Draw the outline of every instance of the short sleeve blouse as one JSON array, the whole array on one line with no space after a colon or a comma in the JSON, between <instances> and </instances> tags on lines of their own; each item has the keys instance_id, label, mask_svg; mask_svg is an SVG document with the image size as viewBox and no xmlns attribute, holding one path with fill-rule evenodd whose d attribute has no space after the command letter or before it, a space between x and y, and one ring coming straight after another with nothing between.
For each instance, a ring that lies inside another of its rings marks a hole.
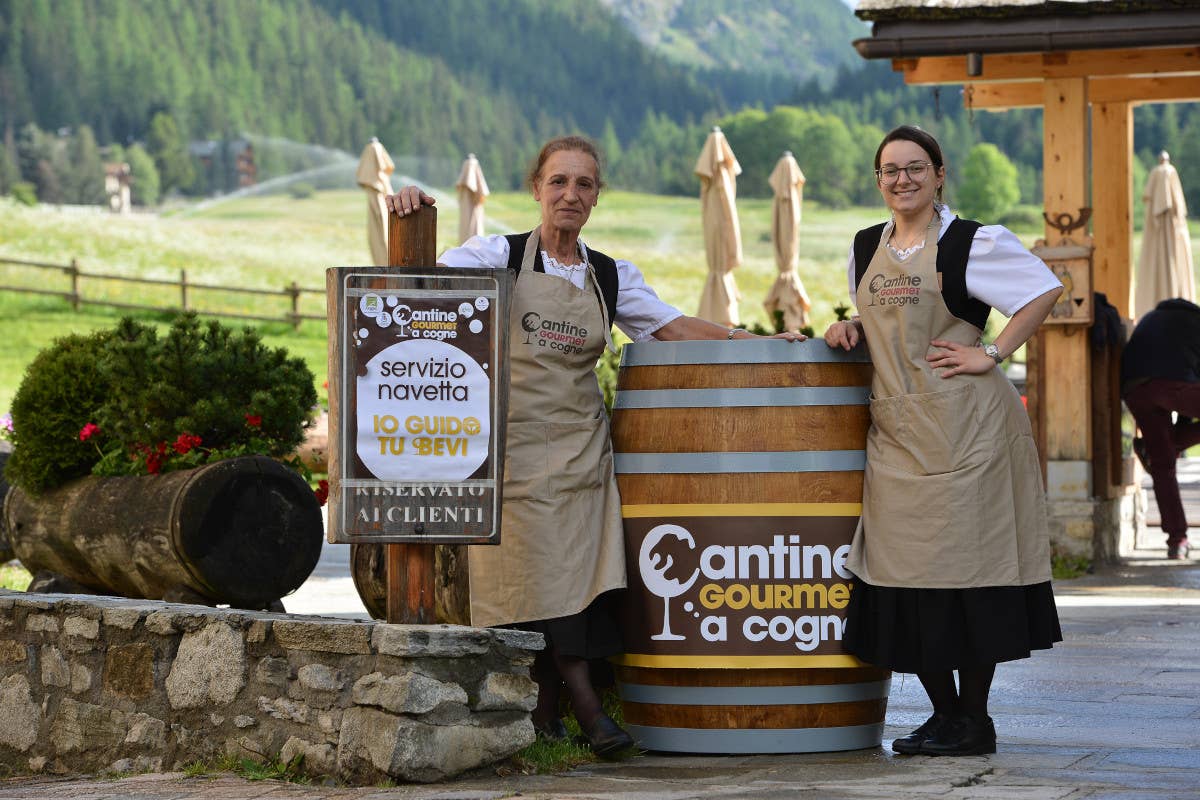
<instances>
[{"instance_id":1,"label":"short sleeve blouse","mask_svg":"<svg viewBox=\"0 0 1200 800\"><path fill-rule=\"evenodd\" d=\"M646 282L641 272L632 262L616 259L619 286L614 324L634 342L649 341L654 333L673 320L683 315L680 311L662 301ZM451 267L470 268L504 268L508 262L510 250L507 238L502 235L473 236L460 246L448 249L438 258L438 263ZM586 270L562 265L544 254L546 273L568 280L582 290L586 277ZM580 245L586 258L587 249L581 240Z\"/></svg>"},{"instance_id":2,"label":"short sleeve blouse","mask_svg":"<svg viewBox=\"0 0 1200 800\"><path fill-rule=\"evenodd\" d=\"M966 270L966 288L969 296L994 308L1006 317L1011 317L1033 299L1063 285L1041 259L1031 253L1010 230L1000 225L984 225L977 230L972 242ZM855 280L855 259L852 244L848 258L848 281L851 304L857 306ZM939 208L941 220L940 239L956 216L944 205Z\"/></svg>"}]
</instances>

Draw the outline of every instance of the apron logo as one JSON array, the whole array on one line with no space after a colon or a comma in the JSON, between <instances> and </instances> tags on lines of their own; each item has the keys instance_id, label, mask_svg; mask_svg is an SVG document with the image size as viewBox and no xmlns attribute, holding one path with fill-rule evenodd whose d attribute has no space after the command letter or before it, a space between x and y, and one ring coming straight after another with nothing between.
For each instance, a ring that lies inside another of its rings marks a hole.
<instances>
[{"instance_id":1,"label":"apron logo","mask_svg":"<svg viewBox=\"0 0 1200 800\"><path fill-rule=\"evenodd\" d=\"M869 280L868 289L871 295L869 306L895 306L918 305L920 301L920 288L923 279L918 275L909 275L905 273L901 273L897 276L889 278L877 273Z\"/></svg>"},{"instance_id":2,"label":"apron logo","mask_svg":"<svg viewBox=\"0 0 1200 800\"><path fill-rule=\"evenodd\" d=\"M521 317L521 327L526 333L524 344L557 350L570 354L582 353L587 342L588 330L567 320L555 321L544 319L536 311L529 311Z\"/></svg>"},{"instance_id":3,"label":"apron logo","mask_svg":"<svg viewBox=\"0 0 1200 800\"><path fill-rule=\"evenodd\" d=\"M527 333L524 344L528 345L531 344L530 336L535 333L539 329L541 321L540 315L532 311L527 313L522 317L521 324L523 329Z\"/></svg>"}]
</instances>

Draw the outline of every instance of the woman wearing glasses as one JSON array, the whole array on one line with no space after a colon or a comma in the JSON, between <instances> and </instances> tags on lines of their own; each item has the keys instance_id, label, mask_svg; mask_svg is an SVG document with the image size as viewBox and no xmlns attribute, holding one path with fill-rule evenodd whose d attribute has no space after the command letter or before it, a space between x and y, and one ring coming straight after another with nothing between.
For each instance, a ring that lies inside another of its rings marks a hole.
<instances>
[{"instance_id":1,"label":"woman wearing glasses","mask_svg":"<svg viewBox=\"0 0 1200 800\"><path fill-rule=\"evenodd\" d=\"M1063 290L1055 275L1006 228L956 218L941 201L945 172L940 146L928 132L904 125L885 136L874 158L878 187L893 219L857 233L849 258L850 293L860 316L832 325L824 336L830 346L850 349L865 338L874 366L862 517L847 565L857 577L848 609L845 647L864 661L917 675L933 704L933 715L912 733L892 743L900 754L975 755L995 752L996 734L986 706L996 663L1028 657L1031 650L1049 648L1062 638L1050 582L1050 556L1039 462L1021 399L998 365L1035 333ZM992 307L1011 318L992 344L982 345L981 336Z\"/></svg>"}]
</instances>

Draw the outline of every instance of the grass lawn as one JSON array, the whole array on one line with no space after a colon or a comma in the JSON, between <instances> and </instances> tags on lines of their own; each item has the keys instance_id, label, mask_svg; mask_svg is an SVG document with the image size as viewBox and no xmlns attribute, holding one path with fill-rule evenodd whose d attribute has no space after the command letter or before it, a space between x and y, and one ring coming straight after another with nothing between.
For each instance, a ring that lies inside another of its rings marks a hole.
<instances>
[{"instance_id":1,"label":"grass lawn","mask_svg":"<svg viewBox=\"0 0 1200 800\"><path fill-rule=\"evenodd\" d=\"M281 289L294 281L303 288L321 289L326 267L367 263L365 199L362 191L326 191L301 200L282 194L234 199L175 209L163 214L122 217L46 207L27 208L0 198L0 256L60 263L76 259L84 272L177 280L184 269L190 282ZM615 191L603 193L585 231L585 241L598 249L635 262L662 298L687 313L695 313L706 270L697 198L656 196ZM63 334L112 326L124 312L92 305L75 312L61 299L0 291L0 413L7 410L27 364L41 348ZM833 307L846 300L845 259L854 231L884 219L883 207L831 210L807 203L802 223L799 274L813 302L814 326L819 334L835 318ZM735 274L741 295L742 324L767 323L761 303L777 275L770 240L770 200L748 199L738 201L745 262ZM297 332L284 323L255 323L269 345L286 347L311 365L322 397L326 366L326 331L323 323L307 321ZM498 233L525 230L537 222L538 207L524 192L492 194L487 205L489 229ZM126 302L166 305L178 303L178 289L105 281L86 281L84 294ZM282 299L192 291L194 303L276 315L287 307ZM65 276L51 271L0 264L0 284L68 290ZM451 194L441 198L438 251L453 244L458 214ZM302 312L323 314L325 302L319 294L304 295ZM1031 245L1041 230L1017 231Z\"/></svg>"}]
</instances>

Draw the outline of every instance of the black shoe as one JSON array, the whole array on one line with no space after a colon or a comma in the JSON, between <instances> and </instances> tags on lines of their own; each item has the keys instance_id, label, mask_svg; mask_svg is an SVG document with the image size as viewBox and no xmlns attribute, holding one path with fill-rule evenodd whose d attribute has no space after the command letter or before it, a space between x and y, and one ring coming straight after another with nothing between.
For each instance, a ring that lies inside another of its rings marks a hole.
<instances>
[{"instance_id":1,"label":"black shoe","mask_svg":"<svg viewBox=\"0 0 1200 800\"><path fill-rule=\"evenodd\" d=\"M896 753L908 755L917 754L921 745L936 731L951 718L949 714L935 713L919 727L907 735L893 740L892 748Z\"/></svg>"},{"instance_id":2,"label":"black shoe","mask_svg":"<svg viewBox=\"0 0 1200 800\"><path fill-rule=\"evenodd\" d=\"M1134 437L1132 445L1133 451L1138 460L1148 474L1150 471L1150 459L1147 447L1143 437Z\"/></svg>"},{"instance_id":3,"label":"black shoe","mask_svg":"<svg viewBox=\"0 0 1200 800\"><path fill-rule=\"evenodd\" d=\"M588 728L583 730L583 735L590 749L598 756L602 758L615 758L625 751L635 747L636 743L632 737L607 715L601 714Z\"/></svg>"},{"instance_id":4,"label":"black shoe","mask_svg":"<svg viewBox=\"0 0 1200 800\"><path fill-rule=\"evenodd\" d=\"M1167 558L1171 560L1186 560L1189 558L1190 546L1186 540L1172 545L1168 545L1167 552Z\"/></svg>"},{"instance_id":5,"label":"black shoe","mask_svg":"<svg viewBox=\"0 0 1200 800\"><path fill-rule=\"evenodd\" d=\"M561 718L556 718L544 725L534 724L536 736L539 739L550 742L557 742L566 740L569 735L564 723Z\"/></svg>"},{"instance_id":6,"label":"black shoe","mask_svg":"<svg viewBox=\"0 0 1200 800\"><path fill-rule=\"evenodd\" d=\"M918 752L923 755L938 756L969 756L996 753L996 736L993 722L990 717L985 717L981 720L967 715L958 715L953 717L945 724L939 727L920 746Z\"/></svg>"}]
</instances>

